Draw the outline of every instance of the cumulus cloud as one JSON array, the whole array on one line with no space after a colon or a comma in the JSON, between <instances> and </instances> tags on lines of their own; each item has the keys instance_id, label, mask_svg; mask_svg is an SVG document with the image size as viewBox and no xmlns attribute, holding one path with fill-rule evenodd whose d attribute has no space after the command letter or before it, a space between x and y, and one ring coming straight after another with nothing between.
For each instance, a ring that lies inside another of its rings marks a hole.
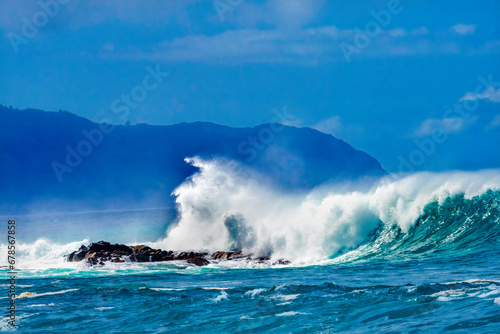
<instances>
[{"instance_id":1,"label":"cumulus cloud","mask_svg":"<svg viewBox=\"0 0 500 334\"><path fill-rule=\"evenodd\" d=\"M463 35L473 35L476 29L476 25L472 24L456 24L450 28L450 30L458 34Z\"/></svg>"}]
</instances>

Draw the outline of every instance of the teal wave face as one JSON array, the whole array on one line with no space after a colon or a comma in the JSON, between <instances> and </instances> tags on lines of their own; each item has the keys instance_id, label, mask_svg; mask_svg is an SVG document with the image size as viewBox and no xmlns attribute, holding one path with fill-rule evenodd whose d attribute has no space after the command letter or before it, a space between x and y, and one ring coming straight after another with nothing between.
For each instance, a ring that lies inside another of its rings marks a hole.
<instances>
[{"instance_id":1,"label":"teal wave face","mask_svg":"<svg viewBox=\"0 0 500 334\"><path fill-rule=\"evenodd\" d=\"M425 206L423 214L419 217L414 225L405 233L396 225L381 227L372 240L353 252L351 259L366 260L374 257L378 258L407 257L420 257L453 255L457 256L481 252L498 251L500 244L500 191L487 190L484 194L468 199L462 194L457 195L446 198L442 204L437 201L432 202Z\"/></svg>"}]
</instances>

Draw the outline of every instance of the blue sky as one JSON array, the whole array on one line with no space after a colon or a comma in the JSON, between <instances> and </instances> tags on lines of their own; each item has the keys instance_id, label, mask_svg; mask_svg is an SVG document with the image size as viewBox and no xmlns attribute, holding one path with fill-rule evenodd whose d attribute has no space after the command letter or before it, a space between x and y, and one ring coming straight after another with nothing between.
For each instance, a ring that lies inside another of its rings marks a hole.
<instances>
[{"instance_id":1,"label":"blue sky","mask_svg":"<svg viewBox=\"0 0 500 334\"><path fill-rule=\"evenodd\" d=\"M27 0L15 1L1 0L0 33L4 37L0 42L0 104L21 108L33 107L48 110L67 110L95 121L110 119L116 124L128 120L132 123L173 124L181 122L208 121L237 127L252 126L271 121L274 116L272 109L285 109L295 117L286 121L289 125L313 127L342 139L374 156L390 171L417 170L434 170L500 168L500 1L378 1L269 0L265 1L230 0L114 1ZM143 89L148 67L168 74L158 82L148 81L151 89ZM137 98L129 103L127 118L115 111L127 104L120 99L133 93ZM468 114L446 111L468 102ZM434 140L435 131L440 131L444 140Z\"/></svg>"}]
</instances>

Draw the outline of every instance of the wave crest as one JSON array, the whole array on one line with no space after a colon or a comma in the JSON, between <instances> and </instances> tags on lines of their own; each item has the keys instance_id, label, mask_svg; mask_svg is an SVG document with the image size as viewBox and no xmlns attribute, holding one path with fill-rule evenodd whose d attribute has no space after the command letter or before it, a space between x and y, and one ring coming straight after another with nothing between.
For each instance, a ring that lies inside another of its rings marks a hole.
<instances>
[{"instance_id":1,"label":"wave crest","mask_svg":"<svg viewBox=\"0 0 500 334\"><path fill-rule=\"evenodd\" d=\"M360 246L380 248L382 244L392 244L404 236L415 235L414 228L432 220L428 213L434 205L446 207L461 206L463 202L484 194L490 189L500 190L500 171L494 170L475 172L417 173L398 180L385 179L367 189L354 186L349 189L339 185L324 185L306 193L294 194L282 192L264 182L256 175L234 162L225 160L204 160L193 158L188 161L200 170L174 191L179 212L178 222L169 230L166 238L155 245L159 247L178 250L189 249L227 250L238 248L256 255L270 255L274 258L286 258L297 263L309 263L334 257L356 249ZM452 238L455 229L466 229L465 222L449 216L457 221L444 232L447 238ZM495 211L480 211L493 215L498 223L498 205ZM439 218L433 217L436 225L440 219L447 219L443 210ZM488 196L498 197L498 192L490 192ZM453 196L462 194L462 202ZM487 205L477 200L474 205Z\"/></svg>"}]
</instances>

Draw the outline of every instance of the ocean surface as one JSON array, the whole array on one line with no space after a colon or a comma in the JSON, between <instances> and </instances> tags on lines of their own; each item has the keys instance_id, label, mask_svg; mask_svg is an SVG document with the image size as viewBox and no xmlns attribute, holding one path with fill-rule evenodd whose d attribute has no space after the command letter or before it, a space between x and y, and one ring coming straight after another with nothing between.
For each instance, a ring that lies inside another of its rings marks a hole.
<instances>
[{"instance_id":1,"label":"ocean surface","mask_svg":"<svg viewBox=\"0 0 500 334\"><path fill-rule=\"evenodd\" d=\"M417 174L397 180L386 181L371 188L357 191L327 187L304 194L283 194L251 181L235 182L240 176L231 166L222 168L204 165L200 173L176 189L179 216L165 208L95 212L39 214L2 218L7 231L7 219L16 219L17 260L17 331L24 333L399 333L500 333L500 171L488 171L471 173ZM196 249L217 250L242 249L247 253L271 255L273 259L287 258L292 264L283 266L244 261L215 262L203 268L177 261L162 263L112 263L99 267L89 267L82 263L65 263L62 256L84 245L101 239L115 243L144 244L165 249ZM7 268L1 267L3 293L0 299L4 315L0 324L1 331L12 330L7 323ZM2 241L2 266L6 265L6 243Z\"/></svg>"}]
</instances>

